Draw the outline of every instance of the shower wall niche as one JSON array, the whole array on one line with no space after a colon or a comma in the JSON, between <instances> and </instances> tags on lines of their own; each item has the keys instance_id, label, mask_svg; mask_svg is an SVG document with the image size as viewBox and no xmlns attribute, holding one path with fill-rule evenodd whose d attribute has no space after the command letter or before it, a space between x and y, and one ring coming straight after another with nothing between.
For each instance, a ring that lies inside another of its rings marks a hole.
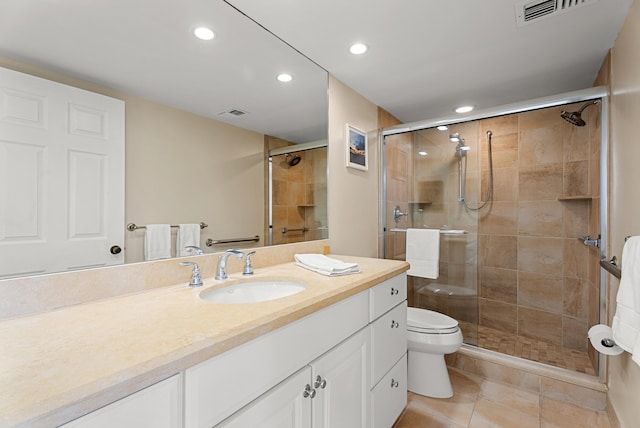
<instances>
[{"instance_id":1,"label":"shower wall niche","mask_svg":"<svg viewBox=\"0 0 640 428\"><path fill-rule=\"evenodd\" d=\"M433 128L385 137L386 175L386 211L385 258L404 259L405 229L409 227L442 229L440 244L440 277L436 280L409 277L410 305L446 313L460 321L466 343L501 352L593 375L597 373L597 356L587 339L587 328L599 322L599 249L585 245L579 238L588 235L597 239L599 232L600 105L590 107L582 113L587 125L579 128L560 118L561 110L578 111L582 102L452 125L445 132ZM476 208L489 191L488 142L486 134L489 129L492 133L493 184L491 201L482 209L474 211L459 201L459 177L455 146L449 140L449 134L459 133L470 147L467 156L466 200L470 208ZM396 205L409 214L395 223L391 212Z\"/></svg>"}]
</instances>

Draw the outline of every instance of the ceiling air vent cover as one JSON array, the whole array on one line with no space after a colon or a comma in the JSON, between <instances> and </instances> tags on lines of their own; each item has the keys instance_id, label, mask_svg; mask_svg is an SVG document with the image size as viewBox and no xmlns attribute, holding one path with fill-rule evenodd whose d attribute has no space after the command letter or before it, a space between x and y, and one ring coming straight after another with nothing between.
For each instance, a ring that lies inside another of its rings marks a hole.
<instances>
[{"instance_id":1,"label":"ceiling air vent cover","mask_svg":"<svg viewBox=\"0 0 640 428\"><path fill-rule=\"evenodd\" d=\"M231 118L235 118L243 116L247 114L247 112L236 108L235 108L222 112L217 115L219 116Z\"/></svg>"},{"instance_id":2,"label":"ceiling air vent cover","mask_svg":"<svg viewBox=\"0 0 640 428\"><path fill-rule=\"evenodd\" d=\"M599 0L545 0L531 1L530 0L515 5L516 18L518 26L525 25L549 15L566 12L598 1Z\"/></svg>"}]
</instances>

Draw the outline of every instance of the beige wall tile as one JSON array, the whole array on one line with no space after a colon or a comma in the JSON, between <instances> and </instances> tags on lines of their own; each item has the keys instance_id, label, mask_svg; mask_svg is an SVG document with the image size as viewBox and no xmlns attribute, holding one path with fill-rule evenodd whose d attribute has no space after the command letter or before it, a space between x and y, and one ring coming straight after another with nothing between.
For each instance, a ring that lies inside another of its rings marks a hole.
<instances>
[{"instance_id":1,"label":"beige wall tile","mask_svg":"<svg viewBox=\"0 0 640 428\"><path fill-rule=\"evenodd\" d=\"M563 308L563 282L562 277L546 275L539 273L519 271L518 276L517 299L518 307L527 307L562 314Z\"/></svg>"},{"instance_id":2,"label":"beige wall tile","mask_svg":"<svg viewBox=\"0 0 640 428\"><path fill-rule=\"evenodd\" d=\"M494 136L497 137L509 134L513 134L518 132L518 114L512 114L510 115L502 116L485 119L479 122L479 135L485 135L487 130L491 130Z\"/></svg>"},{"instance_id":3,"label":"beige wall tile","mask_svg":"<svg viewBox=\"0 0 640 428\"><path fill-rule=\"evenodd\" d=\"M563 162L564 139L568 136L563 125L558 126L534 128L520 131L519 152L519 163L521 167L537 166L546 164L561 163Z\"/></svg>"},{"instance_id":4,"label":"beige wall tile","mask_svg":"<svg viewBox=\"0 0 640 428\"><path fill-rule=\"evenodd\" d=\"M518 115L520 131L534 129L544 127L552 127L560 125L566 126L568 128L573 126L561 119L560 115L563 110L574 111L575 104L572 105L536 110L521 113Z\"/></svg>"},{"instance_id":5,"label":"beige wall tile","mask_svg":"<svg viewBox=\"0 0 640 428\"><path fill-rule=\"evenodd\" d=\"M589 160L583 160L581 161L567 162L564 164L563 179L563 189L562 196L580 196L589 195Z\"/></svg>"},{"instance_id":6,"label":"beige wall tile","mask_svg":"<svg viewBox=\"0 0 640 428\"><path fill-rule=\"evenodd\" d=\"M535 374L494 363L478 359L475 362L475 373L491 381L512 385L523 391L528 391L538 394L540 390L540 377Z\"/></svg>"},{"instance_id":7,"label":"beige wall tile","mask_svg":"<svg viewBox=\"0 0 640 428\"><path fill-rule=\"evenodd\" d=\"M481 234L486 234L514 235L517 233L518 211L516 202L492 202L490 208L486 210L481 214L479 228Z\"/></svg>"},{"instance_id":8,"label":"beige wall tile","mask_svg":"<svg viewBox=\"0 0 640 428\"><path fill-rule=\"evenodd\" d=\"M479 258L480 262L483 266L510 269L516 269L518 264L518 240L516 236L507 236L481 235L479 239Z\"/></svg>"},{"instance_id":9,"label":"beige wall tile","mask_svg":"<svg viewBox=\"0 0 640 428\"><path fill-rule=\"evenodd\" d=\"M518 198L518 168L493 168L493 177L492 201L516 201ZM483 199L486 199L488 188L489 179L487 170L484 170L482 174L481 192Z\"/></svg>"},{"instance_id":10,"label":"beige wall tile","mask_svg":"<svg viewBox=\"0 0 640 428\"><path fill-rule=\"evenodd\" d=\"M554 275L561 276L563 272L563 262L564 240L560 238L518 237L518 269L530 272L544 272L550 275Z\"/></svg>"},{"instance_id":11,"label":"beige wall tile","mask_svg":"<svg viewBox=\"0 0 640 428\"><path fill-rule=\"evenodd\" d=\"M569 162L580 160L588 160L590 153L589 130L589 126L582 127L574 126L567 123L569 130L569 138L565 139L564 150L564 161ZM594 107L589 107L590 109Z\"/></svg>"},{"instance_id":12,"label":"beige wall tile","mask_svg":"<svg viewBox=\"0 0 640 428\"><path fill-rule=\"evenodd\" d=\"M589 214L591 207L597 205L597 201L593 204L589 201L585 200L570 200L561 202L563 209L563 215L564 231L561 236L568 238L577 238L589 234L589 224L590 218Z\"/></svg>"},{"instance_id":13,"label":"beige wall tile","mask_svg":"<svg viewBox=\"0 0 640 428\"><path fill-rule=\"evenodd\" d=\"M588 312L588 286L589 288L588 281L582 279L565 277L563 280L562 296L563 304L563 314L566 315L584 320L587 320Z\"/></svg>"},{"instance_id":14,"label":"beige wall tile","mask_svg":"<svg viewBox=\"0 0 640 428\"><path fill-rule=\"evenodd\" d=\"M482 298L483 299L479 299L480 315L480 325L490 327L502 331L514 334L517 334L517 314L516 305L499 302Z\"/></svg>"},{"instance_id":15,"label":"beige wall tile","mask_svg":"<svg viewBox=\"0 0 640 428\"><path fill-rule=\"evenodd\" d=\"M519 161L518 142L518 132L500 135L495 133L492 136L491 142L492 164L494 169L499 169L513 167L517 167ZM480 168L484 170L488 169L488 141L484 132L481 136Z\"/></svg>"},{"instance_id":16,"label":"beige wall tile","mask_svg":"<svg viewBox=\"0 0 640 428\"><path fill-rule=\"evenodd\" d=\"M520 201L554 200L562 194L563 184L563 170L562 163L556 163L541 166L521 168L519 174L519 188L518 193Z\"/></svg>"},{"instance_id":17,"label":"beige wall tile","mask_svg":"<svg viewBox=\"0 0 640 428\"><path fill-rule=\"evenodd\" d=\"M562 345L562 317L561 315L534 309L520 307L518 310L518 331L519 335L535 339L546 341L556 345Z\"/></svg>"},{"instance_id":18,"label":"beige wall tile","mask_svg":"<svg viewBox=\"0 0 640 428\"><path fill-rule=\"evenodd\" d=\"M576 239L572 239L564 239L563 248L563 263L564 261L563 273L565 277L588 279L588 265L589 247L585 246L583 242Z\"/></svg>"},{"instance_id":19,"label":"beige wall tile","mask_svg":"<svg viewBox=\"0 0 640 428\"><path fill-rule=\"evenodd\" d=\"M529 202L522 202L518 203L518 235L544 236L562 236L563 232L563 206L561 202L555 201L534 201Z\"/></svg>"},{"instance_id":20,"label":"beige wall tile","mask_svg":"<svg viewBox=\"0 0 640 428\"><path fill-rule=\"evenodd\" d=\"M490 300L499 301L505 303L517 304L517 271L515 270L486 267L482 267L480 275L480 297Z\"/></svg>"},{"instance_id":21,"label":"beige wall tile","mask_svg":"<svg viewBox=\"0 0 640 428\"><path fill-rule=\"evenodd\" d=\"M563 339L562 344L564 348L569 349L586 352L588 347L588 326L586 320L582 320L566 316L563 316L562 320L563 332Z\"/></svg>"}]
</instances>

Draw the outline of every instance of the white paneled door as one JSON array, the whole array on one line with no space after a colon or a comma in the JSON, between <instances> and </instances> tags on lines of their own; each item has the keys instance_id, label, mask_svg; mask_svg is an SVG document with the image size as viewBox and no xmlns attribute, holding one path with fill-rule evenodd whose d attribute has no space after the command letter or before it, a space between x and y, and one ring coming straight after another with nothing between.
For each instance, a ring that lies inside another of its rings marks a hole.
<instances>
[{"instance_id":1,"label":"white paneled door","mask_svg":"<svg viewBox=\"0 0 640 428\"><path fill-rule=\"evenodd\" d=\"M37 274L111 265L124 263L124 102L119 100L0 67L0 278Z\"/></svg>"}]
</instances>

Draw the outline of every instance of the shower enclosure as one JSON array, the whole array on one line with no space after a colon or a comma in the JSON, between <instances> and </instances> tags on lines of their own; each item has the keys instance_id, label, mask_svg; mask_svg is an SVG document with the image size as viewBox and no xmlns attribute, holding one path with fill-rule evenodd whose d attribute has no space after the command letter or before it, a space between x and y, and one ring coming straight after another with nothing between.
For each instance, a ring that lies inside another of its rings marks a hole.
<instances>
[{"instance_id":1,"label":"shower enclosure","mask_svg":"<svg viewBox=\"0 0 640 428\"><path fill-rule=\"evenodd\" d=\"M328 235L327 220L327 150L326 143L319 144L302 144L283 147L270 151L268 162L268 223L267 228L268 244L273 245L322 239L326 239Z\"/></svg>"},{"instance_id":2,"label":"shower enclosure","mask_svg":"<svg viewBox=\"0 0 640 428\"><path fill-rule=\"evenodd\" d=\"M606 228L601 227L606 198L600 188L601 144L606 144L601 124L602 103L592 102L604 96L601 87L480 113L467 121L455 123L456 118L398 126L383 131L384 145L384 258L405 260L406 228L440 228L440 274L437 280L408 276L409 305L443 312L459 321L466 344L590 375L598 375L598 355L588 342L587 333L589 327L600 322L601 299L599 260L602 254L597 246L589 245L606 239ZM563 116L574 114L572 124Z\"/></svg>"}]
</instances>

